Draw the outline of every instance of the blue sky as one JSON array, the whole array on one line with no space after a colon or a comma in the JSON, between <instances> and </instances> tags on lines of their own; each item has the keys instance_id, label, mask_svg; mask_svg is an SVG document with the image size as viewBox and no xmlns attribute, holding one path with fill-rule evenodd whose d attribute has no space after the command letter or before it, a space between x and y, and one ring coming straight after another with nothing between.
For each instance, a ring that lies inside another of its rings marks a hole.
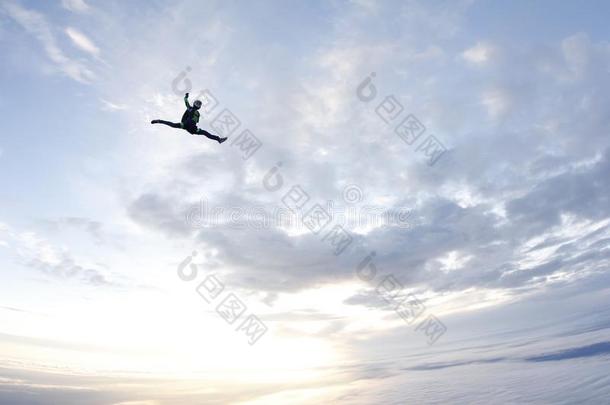
<instances>
[{"instance_id":1,"label":"blue sky","mask_svg":"<svg viewBox=\"0 0 610 405\"><path fill-rule=\"evenodd\" d=\"M0 159L0 403L131 404L223 403L250 404L297 403L599 403L607 401L608 333L610 155L608 125L610 51L606 2L397 1L243 2L210 1L138 2L66 0L47 2L0 0L1 86ZM407 223L341 221L352 242L344 252L335 255L326 238L302 225L274 221L273 213L284 209L283 199L292 185L299 185L311 198L296 222L316 203L335 213L409 212ZM214 120L220 110L229 109L242 124L224 145L168 127L149 124L152 119L180 120L185 88L194 100L206 88L220 102L214 112L202 114L201 128L218 133ZM219 300L232 293L246 305L241 319L230 325L198 293L198 284L212 276L226 285ZM402 296L426 309L415 321L402 319L381 292L380 280L399 282ZM423 135L410 145L393 132L398 122L411 113L426 127ZM267 332L252 346L235 326L251 313L267 326ZM387 123L375 113L388 95L401 104L402 112ZM246 127L263 144L248 157L235 141ZM432 343L419 326L432 314L447 330ZM421 149L432 134L446 150L433 165ZM357 88L373 72L374 101L361 101ZM223 212L214 222L193 222L202 206ZM190 262L198 267L196 281L183 281L176 272ZM285 181L279 191L270 190L264 180L274 173ZM373 283L360 278L357 268L378 269ZM267 226L250 223L244 213L269 219Z\"/></svg>"}]
</instances>

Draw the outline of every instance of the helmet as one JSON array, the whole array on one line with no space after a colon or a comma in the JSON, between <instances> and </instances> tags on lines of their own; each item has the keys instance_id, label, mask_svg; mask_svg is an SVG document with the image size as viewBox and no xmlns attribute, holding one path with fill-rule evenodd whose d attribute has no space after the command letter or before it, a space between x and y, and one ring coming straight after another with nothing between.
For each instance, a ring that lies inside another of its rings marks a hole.
<instances>
[{"instance_id":1,"label":"helmet","mask_svg":"<svg viewBox=\"0 0 610 405\"><path fill-rule=\"evenodd\" d=\"M203 103L199 100L196 100L194 103L194 107L198 109L201 108L202 104Z\"/></svg>"}]
</instances>

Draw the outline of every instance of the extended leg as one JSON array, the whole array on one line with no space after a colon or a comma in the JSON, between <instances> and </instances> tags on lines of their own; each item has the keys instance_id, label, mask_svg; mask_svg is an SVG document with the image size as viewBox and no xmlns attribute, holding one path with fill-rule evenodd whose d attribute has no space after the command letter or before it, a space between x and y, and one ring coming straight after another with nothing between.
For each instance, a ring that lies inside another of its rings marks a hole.
<instances>
[{"instance_id":1,"label":"extended leg","mask_svg":"<svg viewBox=\"0 0 610 405\"><path fill-rule=\"evenodd\" d=\"M174 128L182 128L182 124L180 123L175 123L163 120L154 120L150 122L152 123L150 124L155 124L157 123L167 125Z\"/></svg>"},{"instance_id":2,"label":"extended leg","mask_svg":"<svg viewBox=\"0 0 610 405\"><path fill-rule=\"evenodd\" d=\"M194 133L198 135L203 135L210 139L215 140L220 143L224 142L227 138L221 138L208 132L200 128Z\"/></svg>"}]
</instances>

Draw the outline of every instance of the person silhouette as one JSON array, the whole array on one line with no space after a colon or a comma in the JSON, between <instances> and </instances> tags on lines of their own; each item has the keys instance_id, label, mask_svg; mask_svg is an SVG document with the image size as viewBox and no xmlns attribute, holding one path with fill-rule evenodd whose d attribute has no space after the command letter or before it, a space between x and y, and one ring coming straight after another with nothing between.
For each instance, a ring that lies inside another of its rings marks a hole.
<instances>
[{"instance_id":1,"label":"person silhouette","mask_svg":"<svg viewBox=\"0 0 610 405\"><path fill-rule=\"evenodd\" d=\"M182 117L180 123L176 123L168 121L157 119L151 121L151 124L163 124L171 127L183 129L194 135L203 135L210 139L215 140L220 144L227 140L227 137L220 137L212 134L202 129L197 126L200 118L200 114L198 110L201 108L202 104L201 100L196 100L191 107L188 98L190 93L186 93L184 97L184 101L187 108Z\"/></svg>"}]
</instances>

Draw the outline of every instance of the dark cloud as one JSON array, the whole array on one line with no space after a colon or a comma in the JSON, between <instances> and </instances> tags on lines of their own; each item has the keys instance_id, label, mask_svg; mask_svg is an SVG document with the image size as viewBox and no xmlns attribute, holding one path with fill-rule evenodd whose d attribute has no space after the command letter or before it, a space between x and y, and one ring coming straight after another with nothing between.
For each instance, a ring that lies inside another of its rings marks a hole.
<instances>
[{"instance_id":1,"label":"dark cloud","mask_svg":"<svg viewBox=\"0 0 610 405\"><path fill-rule=\"evenodd\" d=\"M599 356L606 356L610 355L610 342L600 342L594 344L573 348L568 349L552 353L543 354L526 358L525 361L535 362L556 361Z\"/></svg>"},{"instance_id":2,"label":"dark cloud","mask_svg":"<svg viewBox=\"0 0 610 405\"><path fill-rule=\"evenodd\" d=\"M519 226L527 226L526 232L534 234L544 232L548 227L559 225L561 214L570 214L592 220L600 220L608 217L610 204L610 150L606 150L600 161L591 167L580 169L574 169L552 177L539 183L526 195L508 202L506 206L508 218Z\"/></svg>"},{"instance_id":3,"label":"dark cloud","mask_svg":"<svg viewBox=\"0 0 610 405\"><path fill-rule=\"evenodd\" d=\"M607 260L606 253L594 253L605 246L604 235L600 230L579 236L583 241L569 241L556 237L546 237L529 251L555 246L558 250L553 258L534 267L526 268L521 265L523 244L532 238L546 235L559 225L562 215L568 214L582 220L599 221L607 217L609 158L610 154L606 153L601 160L576 172L569 171L555 175L541 182L527 194L505 202L506 218L494 212L492 203L482 203L465 208L446 198L432 197L420 202L413 210L413 225L409 227L387 226L375 229L365 235L357 235L351 249L337 258L319 236L308 233L292 237L279 228L254 229L250 227L213 226L197 232L197 241L207 248L215 248L220 264L233 269L231 276L234 282L253 288L269 291L291 290L353 278L356 264L371 251L377 251L375 262L382 273L393 274L406 285L426 286L439 291L467 289L473 287L518 288L565 269L586 271ZM136 200L130 208L131 218L172 235L187 236L191 231L176 208L185 204L148 193ZM453 251L471 257L466 266L456 271L444 272L438 259ZM246 207L258 200L243 198L233 194L220 195L219 205ZM274 205L266 200L261 203L270 212Z\"/></svg>"},{"instance_id":4,"label":"dark cloud","mask_svg":"<svg viewBox=\"0 0 610 405\"><path fill-rule=\"evenodd\" d=\"M147 193L140 196L128 206L128 214L135 221L156 229L170 236L176 236L183 237L187 236L191 233L191 229L186 225L186 210L179 210L185 206L160 194Z\"/></svg>"}]
</instances>

